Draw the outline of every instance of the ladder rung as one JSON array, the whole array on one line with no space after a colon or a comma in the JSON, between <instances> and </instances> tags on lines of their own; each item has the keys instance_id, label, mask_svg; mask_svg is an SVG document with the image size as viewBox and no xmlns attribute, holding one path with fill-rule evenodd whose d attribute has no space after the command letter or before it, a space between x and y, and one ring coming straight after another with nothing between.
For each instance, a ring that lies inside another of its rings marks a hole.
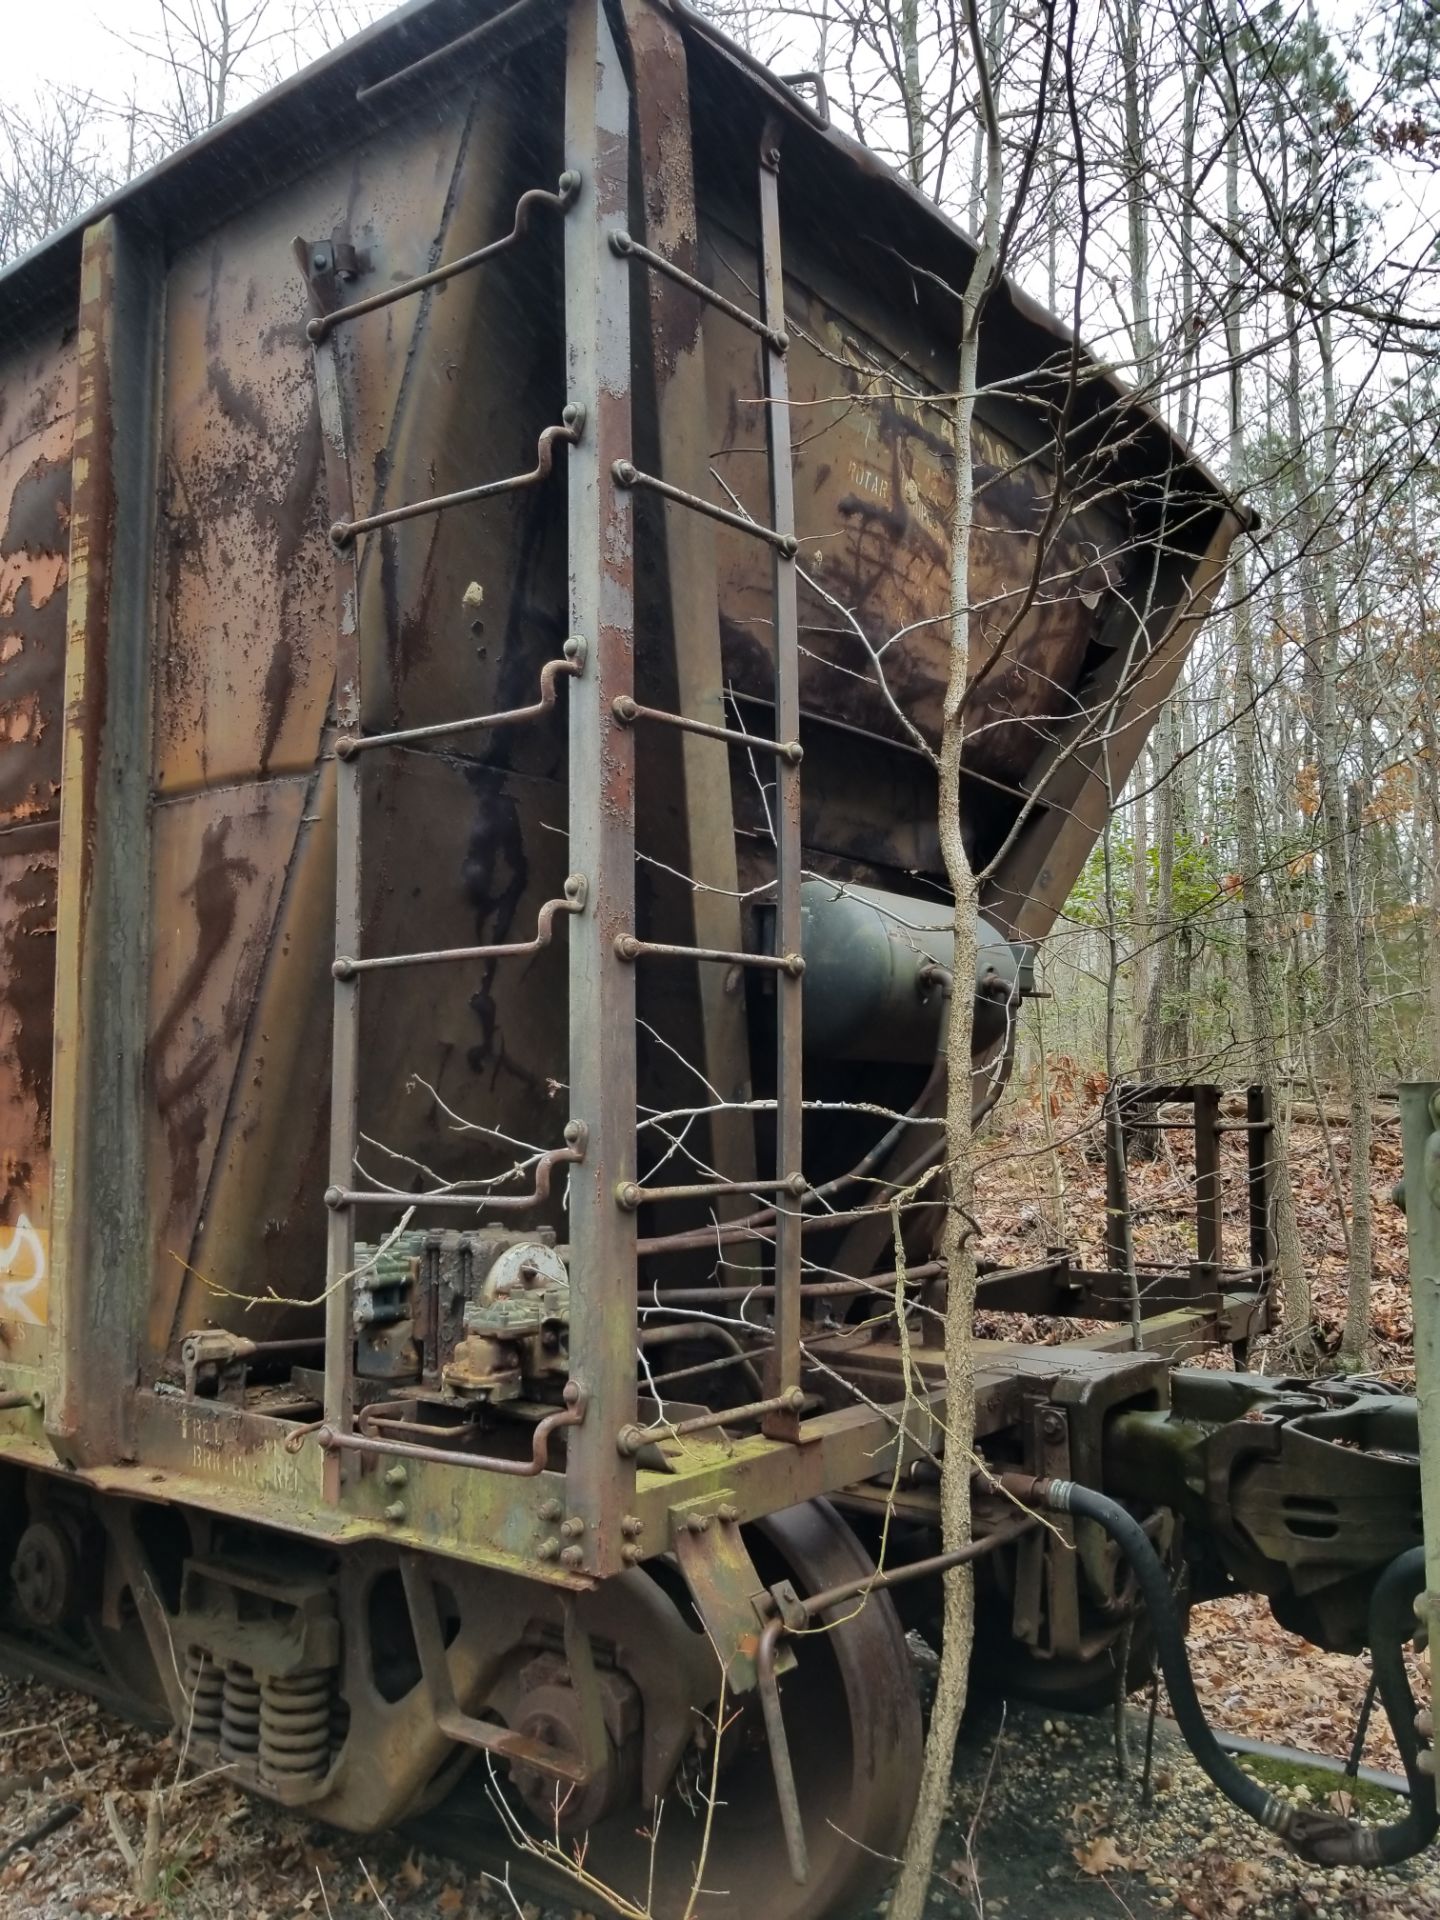
<instances>
[{"instance_id":1,"label":"ladder rung","mask_svg":"<svg viewBox=\"0 0 1440 1920\"><path fill-rule=\"evenodd\" d=\"M782 972L793 978L801 977L805 968L804 958L796 953L775 955L643 941L632 935L623 934L616 937L614 944L616 955L623 961L633 961L640 958L667 958L741 966Z\"/></svg>"},{"instance_id":2,"label":"ladder rung","mask_svg":"<svg viewBox=\"0 0 1440 1920\"><path fill-rule=\"evenodd\" d=\"M669 725L694 734L776 754L792 765L799 765L803 757L803 748L798 740L783 741L697 720L684 715L640 705L631 696L625 695L614 700L613 709L616 720L624 726L642 720Z\"/></svg>"},{"instance_id":3,"label":"ladder rung","mask_svg":"<svg viewBox=\"0 0 1440 1920\"><path fill-rule=\"evenodd\" d=\"M629 460L619 460L611 467L615 483L623 488L645 489L771 544L786 558L793 558L798 550L798 540L792 535L781 532L670 484L662 479L638 469Z\"/></svg>"},{"instance_id":4,"label":"ladder rung","mask_svg":"<svg viewBox=\"0 0 1440 1920\"><path fill-rule=\"evenodd\" d=\"M382 1206L392 1209L430 1207L472 1211L520 1212L544 1204L549 1198L554 1167L567 1164L578 1164L584 1161L588 1130L583 1122L573 1121L566 1127L567 1146L547 1152L536 1161L534 1189L529 1193L515 1195L406 1192L398 1189L352 1189L333 1185L325 1190L325 1206L336 1212L363 1206Z\"/></svg>"},{"instance_id":5,"label":"ladder rung","mask_svg":"<svg viewBox=\"0 0 1440 1920\"><path fill-rule=\"evenodd\" d=\"M761 337L777 352L786 353L789 343L788 336L783 332L770 328L762 318L751 313L681 268L672 261L636 242L626 231L618 230L610 234L610 246L617 255L636 260L671 279Z\"/></svg>"},{"instance_id":6,"label":"ladder rung","mask_svg":"<svg viewBox=\"0 0 1440 1920\"><path fill-rule=\"evenodd\" d=\"M370 735L343 735L335 741L335 753L339 759L348 760L363 751L378 747L392 747L474 731L500 729L538 719L554 707L556 695L556 680L562 675L578 676L583 670L587 651L585 639L576 636L566 641L564 658L546 662L541 671L539 700L527 706L446 722Z\"/></svg>"},{"instance_id":7,"label":"ladder rung","mask_svg":"<svg viewBox=\"0 0 1440 1920\"><path fill-rule=\"evenodd\" d=\"M517 202L511 232L473 252L441 265L428 272L378 291L359 301L312 319L306 329L310 341L320 343L338 325L378 310L444 282L510 249L527 231L532 210L540 206L552 207L564 214L573 203L580 187L580 174L568 170L560 175L557 193L533 187L522 194Z\"/></svg>"},{"instance_id":8,"label":"ladder rung","mask_svg":"<svg viewBox=\"0 0 1440 1920\"><path fill-rule=\"evenodd\" d=\"M745 1194L782 1193L802 1199L809 1190L809 1184L802 1174L794 1174L777 1180L723 1181L665 1187L648 1187L633 1181L621 1182L616 1189L616 1201L625 1211L635 1211L643 1204Z\"/></svg>"},{"instance_id":9,"label":"ladder rung","mask_svg":"<svg viewBox=\"0 0 1440 1920\"><path fill-rule=\"evenodd\" d=\"M359 534L393 524L441 512L457 506L526 489L542 482L552 471L554 445L558 441L574 444L581 438L586 410L578 402L565 406L561 424L546 427L539 436L536 466L524 473L448 494L410 503L350 522L337 522L330 528L330 537L336 548L348 547Z\"/></svg>"},{"instance_id":10,"label":"ladder rung","mask_svg":"<svg viewBox=\"0 0 1440 1920\"><path fill-rule=\"evenodd\" d=\"M550 944L556 916L561 913L578 914L584 910L587 889L584 875L572 875L567 879L565 897L545 902L539 910L536 935L527 941L421 951L362 958L339 955L332 964L332 976L338 980L349 980L361 973L441 963L520 957L538 952Z\"/></svg>"}]
</instances>

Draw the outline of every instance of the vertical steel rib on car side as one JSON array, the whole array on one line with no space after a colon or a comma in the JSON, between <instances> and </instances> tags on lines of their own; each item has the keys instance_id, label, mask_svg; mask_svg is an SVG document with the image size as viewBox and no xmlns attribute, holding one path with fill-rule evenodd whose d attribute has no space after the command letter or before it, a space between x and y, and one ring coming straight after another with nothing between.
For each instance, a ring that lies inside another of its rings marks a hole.
<instances>
[{"instance_id":1,"label":"vertical steel rib on car side","mask_svg":"<svg viewBox=\"0 0 1440 1920\"><path fill-rule=\"evenodd\" d=\"M615 940L634 923L634 735L614 722L614 704L633 695L634 587L633 514L629 493L615 483L613 467L631 444L631 342L628 268L606 239L629 215L630 92L604 7L597 4L573 8L567 27L565 165L582 178L579 196L565 227L565 315L569 396L587 409L587 432L567 461L570 629L587 643L587 671L573 686L569 714L569 861L588 882L587 908L570 926L569 1055L571 1113L588 1127L587 1162L571 1176L569 1209L571 1372L586 1397L587 1420L567 1437L567 1512L583 1524L570 1549L585 1570L602 1576L622 1568L622 1520L631 1510L635 1466L617 1450L616 1435L636 1415L636 1215L619 1204L616 1194L636 1177L636 1060L634 971L615 951Z\"/></svg>"},{"instance_id":2,"label":"vertical steel rib on car side","mask_svg":"<svg viewBox=\"0 0 1440 1920\"><path fill-rule=\"evenodd\" d=\"M780 127L775 117L767 117L761 136L759 183L763 309L769 331L763 341L764 405L774 527L782 543L774 549L775 639L775 735L778 741L798 740L800 729L800 678L795 520L779 201ZM774 1340L768 1358L767 1384L773 1397L784 1400L799 1386L802 1259L800 1200L776 1206ZM799 1172L803 1165L802 1019L803 979L789 968L776 976L776 1023L777 1170ZM775 952L798 955L802 948L801 892L802 868L801 765L783 752L776 758L776 913ZM771 1438L797 1438L800 1415L791 1405L766 1415L762 1427Z\"/></svg>"},{"instance_id":3,"label":"vertical steel rib on car side","mask_svg":"<svg viewBox=\"0 0 1440 1920\"><path fill-rule=\"evenodd\" d=\"M333 1206L328 1210L323 1394L325 1423L336 1432L349 1432L353 1417L352 1299L356 1217L350 1207ZM358 1144L359 982L354 975L333 975L333 1008L329 1179L332 1190L350 1187ZM361 760L336 758L334 762L336 829L335 952L339 956L358 952L361 926ZM329 510L333 521L349 520L354 510L336 339L331 332L312 343ZM359 733L361 722L357 552L353 543L333 548L336 629L335 724L342 734ZM323 287L333 283L330 255L323 244L311 250L304 266L317 306L323 310ZM324 1492L328 1501L339 1501L343 1456L336 1451L325 1455Z\"/></svg>"}]
</instances>

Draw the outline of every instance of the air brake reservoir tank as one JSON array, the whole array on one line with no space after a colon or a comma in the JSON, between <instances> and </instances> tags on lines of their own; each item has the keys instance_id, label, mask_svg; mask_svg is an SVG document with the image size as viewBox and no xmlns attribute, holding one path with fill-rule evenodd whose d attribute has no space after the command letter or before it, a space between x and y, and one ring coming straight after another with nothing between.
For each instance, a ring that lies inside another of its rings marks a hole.
<instances>
[{"instance_id":1,"label":"air brake reservoir tank","mask_svg":"<svg viewBox=\"0 0 1440 1920\"><path fill-rule=\"evenodd\" d=\"M954 954L952 912L945 902L814 878L802 887L805 1049L814 1058L925 1064L933 1059L940 1044ZM1009 941L983 917L977 923L974 1052L984 1055L1002 1038L1021 997L1033 989L1032 947Z\"/></svg>"}]
</instances>

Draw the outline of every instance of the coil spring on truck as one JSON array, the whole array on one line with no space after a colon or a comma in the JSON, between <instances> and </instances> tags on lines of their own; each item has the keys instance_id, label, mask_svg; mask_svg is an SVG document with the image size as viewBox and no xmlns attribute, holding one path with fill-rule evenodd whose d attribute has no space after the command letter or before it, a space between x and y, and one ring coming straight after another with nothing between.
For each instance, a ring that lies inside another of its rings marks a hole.
<instances>
[{"instance_id":1,"label":"coil spring on truck","mask_svg":"<svg viewBox=\"0 0 1440 1920\"><path fill-rule=\"evenodd\" d=\"M190 1725L193 1736L203 1739L220 1739L222 1724L224 1678L218 1665L204 1649L192 1645L187 1654L185 1685L186 1697L190 1705Z\"/></svg>"},{"instance_id":2,"label":"coil spring on truck","mask_svg":"<svg viewBox=\"0 0 1440 1920\"><path fill-rule=\"evenodd\" d=\"M244 1759L257 1753L259 1745L260 1709L260 1684L252 1669L237 1663L228 1667L224 1673L221 1730L221 1752L228 1759Z\"/></svg>"},{"instance_id":3,"label":"coil spring on truck","mask_svg":"<svg viewBox=\"0 0 1440 1920\"><path fill-rule=\"evenodd\" d=\"M269 1784L323 1779L330 1753L332 1706L332 1674L323 1670L312 1670L285 1677L269 1677L261 1684L259 1719L259 1767L261 1780Z\"/></svg>"}]
</instances>

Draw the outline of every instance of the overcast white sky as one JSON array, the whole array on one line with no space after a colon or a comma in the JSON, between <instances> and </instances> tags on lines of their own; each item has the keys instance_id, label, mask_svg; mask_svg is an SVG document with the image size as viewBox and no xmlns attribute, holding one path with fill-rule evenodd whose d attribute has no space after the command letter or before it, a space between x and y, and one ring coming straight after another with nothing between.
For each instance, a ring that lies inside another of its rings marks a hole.
<instances>
[{"instance_id":1,"label":"overcast white sky","mask_svg":"<svg viewBox=\"0 0 1440 1920\"><path fill-rule=\"evenodd\" d=\"M163 14L162 0L0 0L0 101L25 108L38 88L50 83L118 105L132 99L151 104L167 90L165 68L155 57L147 61L135 44L147 42L159 52ZM281 79L398 5L401 0L230 0L231 17L251 46L233 82L232 109L263 89L263 70L270 66ZM193 11L208 25L215 0L171 0L182 21ZM257 32L253 16L263 16Z\"/></svg>"},{"instance_id":2,"label":"overcast white sky","mask_svg":"<svg viewBox=\"0 0 1440 1920\"><path fill-rule=\"evenodd\" d=\"M35 85L46 81L63 82L80 90L123 96L135 61L121 40L153 25L156 13L155 0L111 0L100 6L93 0L3 0L4 98L22 102Z\"/></svg>"}]
</instances>

